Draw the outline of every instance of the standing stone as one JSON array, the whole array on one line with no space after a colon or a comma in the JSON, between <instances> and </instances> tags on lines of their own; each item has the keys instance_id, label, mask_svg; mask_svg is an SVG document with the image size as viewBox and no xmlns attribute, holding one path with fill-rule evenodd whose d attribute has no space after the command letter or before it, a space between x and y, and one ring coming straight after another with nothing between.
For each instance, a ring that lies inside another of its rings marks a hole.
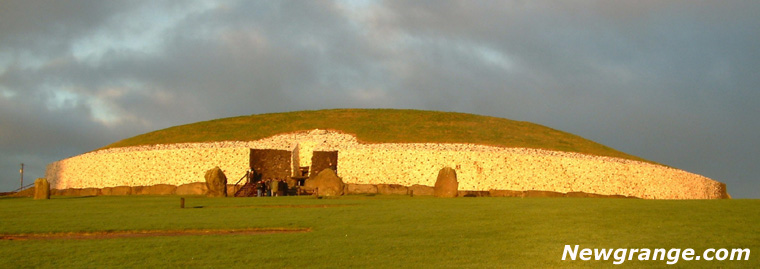
<instances>
[{"instance_id":1,"label":"standing stone","mask_svg":"<svg viewBox=\"0 0 760 269\"><path fill-rule=\"evenodd\" d=\"M49 182L44 178L37 178L35 182L35 189L34 198L35 200L40 199L50 199L50 189Z\"/></svg>"},{"instance_id":2,"label":"standing stone","mask_svg":"<svg viewBox=\"0 0 760 269\"><path fill-rule=\"evenodd\" d=\"M306 180L304 184L304 188L313 190L316 189L319 195L324 196L339 196L343 195L344 189L344 184L341 178L330 168L326 168L317 175L316 177Z\"/></svg>"},{"instance_id":3,"label":"standing stone","mask_svg":"<svg viewBox=\"0 0 760 269\"><path fill-rule=\"evenodd\" d=\"M227 178L221 169L218 166L206 172L205 177L207 189L206 195L209 197L227 197Z\"/></svg>"},{"instance_id":4,"label":"standing stone","mask_svg":"<svg viewBox=\"0 0 760 269\"><path fill-rule=\"evenodd\" d=\"M449 167L445 167L439 171L439 172L434 188L434 193L435 197L445 197L450 198L457 197L458 193L458 184L456 172L455 170Z\"/></svg>"}]
</instances>

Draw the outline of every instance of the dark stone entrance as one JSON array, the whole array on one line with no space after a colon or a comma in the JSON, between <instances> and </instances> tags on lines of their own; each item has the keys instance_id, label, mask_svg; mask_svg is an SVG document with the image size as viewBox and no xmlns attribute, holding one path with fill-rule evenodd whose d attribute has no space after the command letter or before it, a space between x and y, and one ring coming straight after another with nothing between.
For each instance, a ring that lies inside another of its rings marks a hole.
<instances>
[{"instance_id":1,"label":"dark stone entrance","mask_svg":"<svg viewBox=\"0 0 760 269\"><path fill-rule=\"evenodd\" d=\"M291 152L286 150L258 149L251 149L250 158L250 164L255 172L258 179L290 179L292 172L290 162L291 164Z\"/></svg>"},{"instance_id":2,"label":"dark stone entrance","mask_svg":"<svg viewBox=\"0 0 760 269\"><path fill-rule=\"evenodd\" d=\"M314 151L312 156L310 173L309 177L314 177L320 172L325 169L329 168L337 173L338 155L338 151Z\"/></svg>"},{"instance_id":3,"label":"dark stone entrance","mask_svg":"<svg viewBox=\"0 0 760 269\"><path fill-rule=\"evenodd\" d=\"M312 152L310 167L298 167L294 168L293 160L298 157L293 154L293 152L286 150L262 149L251 149L250 154L250 165L254 172L252 182L270 179L286 180L288 191L297 192L298 186L302 186L304 182L307 178L314 177L324 169L330 168L337 173L338 151L316 151ZM253 191L242 196L249 196L253 194ZM245 185L238 193L245 189ZM295 174L293 169L298 169ZM235 196L239 196L237 192Z\"/></svg>"}]
</instances>

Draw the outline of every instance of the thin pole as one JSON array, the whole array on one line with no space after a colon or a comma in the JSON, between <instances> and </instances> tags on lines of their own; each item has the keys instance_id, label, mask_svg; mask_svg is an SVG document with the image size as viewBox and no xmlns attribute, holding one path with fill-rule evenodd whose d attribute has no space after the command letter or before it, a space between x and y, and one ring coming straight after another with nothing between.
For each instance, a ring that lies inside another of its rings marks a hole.
<instances>
[{"instance_id":1,"label":"thin pole","mask_svg":"<svg viewBox=\"0 0 760 269\"><path fill-rule=\"evenodd\" d=\"M20 188L23 188L24 184L23 186L23 177L24 169L24 165L25 164L21 163L20 176Z\"/></svg>"}]
</instances>

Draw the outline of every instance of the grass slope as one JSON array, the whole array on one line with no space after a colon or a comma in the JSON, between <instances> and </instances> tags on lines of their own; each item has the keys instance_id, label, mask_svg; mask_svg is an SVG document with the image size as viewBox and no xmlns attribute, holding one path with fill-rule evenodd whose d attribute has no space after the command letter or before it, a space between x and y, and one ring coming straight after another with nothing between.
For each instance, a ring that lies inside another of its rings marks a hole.
<instances>
[{"instance_id":1,"label":"grass slope","mask_svg":"<svg viewBox=\"0 0 760 269\"><path fill-rule=\"evenodd\" d=\"M760 268L760 200L695 200L681 201L628 199L540 198L472 198L438 199L430 197L386 196L349 196L336 199L316 199L309 197L243 198L187 197L185 209L179 209L179 196L102 197L55 197L50 200L33 200L29 198L0 198L0 234L148 230L272 228L276 227L311 228L307 233L253 235L200 235L169 237L125 238L82 240L36 240L16 241L0 240L0 264L5 268L35 267L40 268L89 268L93 267L162 268L172 267L319 268L509 268L612 267L612 261L561 261L564 245L578 245L582 248L693 248L698 256L708 248L750 248L750 261L687 261L679 259L675 267L686 268ZM666 261L624 261L625 265L640 267L666 267ZM314 205L346 205L338 207L314 207ZM271 207L271 205L291 205L295 207Z\"/></svg>"},{"instance_id":2,"label":"grass slope","mask_svg":"<svg viewBox=\"0 0 760 269\"><path fill-rule=\"evenodd\" d=\"M172 127L140 135L120 141L105 147L110 148L143 145L219 141L252 141L278 134L315 129L331 129L353 134L363 143L467 143L507 147L535 148L623 158L644 161L644 159L624 153L578 136L536 124L500 118L460 113L408 110L376 109L337 109L333 110L306 111L243 116L213 120Z\"/></svg>"}]
</instances>

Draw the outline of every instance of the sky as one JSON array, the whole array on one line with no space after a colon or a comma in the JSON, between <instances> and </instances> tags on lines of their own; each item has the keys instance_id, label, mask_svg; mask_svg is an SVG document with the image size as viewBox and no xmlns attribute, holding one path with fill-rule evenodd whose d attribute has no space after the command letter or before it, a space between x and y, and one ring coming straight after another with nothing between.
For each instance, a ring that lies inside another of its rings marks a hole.
<instances>
[{"instance_id":1,"label":"sky","mask_svg":"<svg viewBox=\"0 0 760 269\"><path fill-rule=\"evenodd\" d=\"M114 1L0 0L0 191L10 191L20 186L19 164L25 163L24 184L43 176L47 163L85 153L128 137L181 124L242 115L335 108L397 108L461 112L533 122L575 134L637 156L725 182L733 198L760 198L760 119L760 1L641 0L637 1L400 1L361 0L316 1Z\"/></svg>"}]
</instances>

